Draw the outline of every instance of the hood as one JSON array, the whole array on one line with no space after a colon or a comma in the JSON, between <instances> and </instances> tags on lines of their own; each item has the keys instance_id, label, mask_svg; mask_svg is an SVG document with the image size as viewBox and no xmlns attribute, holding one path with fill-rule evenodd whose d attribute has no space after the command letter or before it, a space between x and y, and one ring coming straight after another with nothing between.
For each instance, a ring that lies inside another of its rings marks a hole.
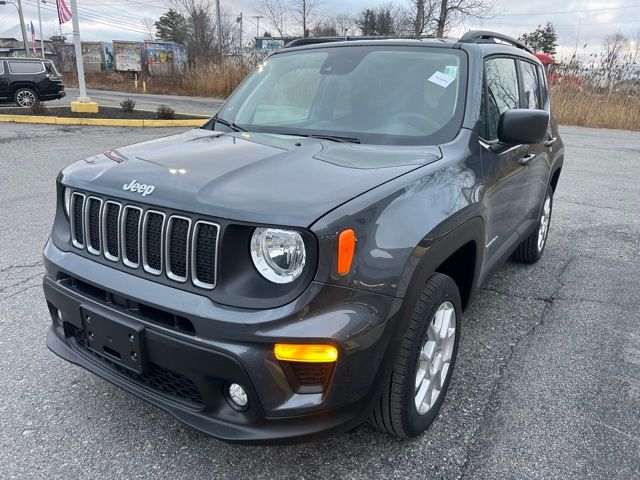
<instances>
[{"instance_id":1,"label":"hood","mask_svg":"<svg viewBox=\"0 0 640 480\"><path fill-rule=\"evenodd\" d=\"M91 157L75 163L63 170L61 181L73 187L118 198L221 218L257 223L306 227L331 210L373 188L439 158L441 154L438 147L408 147L347 144L314 139L251 133L223 133L196 129L187 132L118 149ZM133 190L123 188L135 182L148 187Z\"/></svg>"}]
</instances>

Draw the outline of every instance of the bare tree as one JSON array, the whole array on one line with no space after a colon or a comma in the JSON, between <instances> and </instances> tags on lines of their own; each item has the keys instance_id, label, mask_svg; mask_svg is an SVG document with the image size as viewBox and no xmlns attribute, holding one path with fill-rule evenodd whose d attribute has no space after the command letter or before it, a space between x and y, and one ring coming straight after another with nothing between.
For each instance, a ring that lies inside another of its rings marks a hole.
<instances>
[{"instance_id":1,"label":"bare tree","mask_svg":"<svg viewBox=\"0 0 640 480\"><path fill-rule=\"evenodd\" d=\"M333 21L337 31L339 35L353 35L355 31L355 18L351 14L347 13L341 13L333 16Z\"/></svg>"},{"instance_id":2,"label":"bare tree","mask_svg":"<svg viewBox=\"0 0 640 480\"><path fill-rule=\"evenodd\" d=\"M267 21L280 37L287 37L287 9L282 0L259 0L257 9L260 14L264 16Z\"/></svg>"},{"instance_id":3,"label":"bare tree","mask_svg":"<svg viewBox=\"0 0 640 480\"><path fill-rule=\"evenodd\" d=\"M474 18L488 18L492 17L496 6L496 0L440 0L439 6L434 13L436 21L436 37L443 37L446 33L469 17Z\"/></svg>"},{"instance_id":4,"label":"bare tree","mask_svg":"<svg viewBox=\"0 0 640 480\"><path fill-rule=\"evenodd\" d=\"M297 23L302 29L302 37L309 37L309 28L311 24L317 16L319 7L321 7L325 0L291 0L294 17Z\"/></svg>"},{"instance_id":5,"label":"bare tree","mask_svg":"<svg viewBox=\"0 0 640 480\"><path fill-rule=\"evenodd\" d=\"M188 52L188 58L191 63L199 59L211 57L215 53L216 39L216 28L212 20L211 7L211 3L207 0L171 0L172 7L186 19L187 28L186 41L185 41Z\"/></svg>"},{"instance_id":6,"label":"bare tree","mask_svg":"<svg viewBox=\"0 0 640 480\"><path fill-rule=\"evenodd\" d=\"M154 40L155 38L155 29L154 20L151 19L145 16L143 20L144 25L147 32L147 39L150 40Z\"/></svg>"},{"instance_id":7,"label":"bare tree","mask_svg":"<svg viewBox=\"0 0 640 480\"><path fill-rule=\"evenodd\" d=\"M404 25L401 29L403 33L419 38L425 35L435 35L436 22L434 14L439 3L435 0L410 0L408 8L404 9Z\"/></svg>"},{"instance_id":8,"label":"bare tree","mask_svg":"<svg viewBox=\"0 0 640 480\"><path fill-rule=\"evenodd\" d=\"M605 36L603 42L603 68L609 84L609 90L612 91L616 77L619 72L616 68L624 52L628 47L628 39L620 32L616 32L616 33Z\"/></svg>"}]
</instances>

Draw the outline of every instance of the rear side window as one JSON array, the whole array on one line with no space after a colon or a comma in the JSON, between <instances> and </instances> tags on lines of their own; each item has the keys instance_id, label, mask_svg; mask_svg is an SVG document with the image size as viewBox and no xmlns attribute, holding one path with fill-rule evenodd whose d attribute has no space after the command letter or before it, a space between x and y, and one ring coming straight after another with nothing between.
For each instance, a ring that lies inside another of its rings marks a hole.
<instances>
[{"instance_id":1,"label":"rear side window","mask_svg":"<svg viewBox=\"0 0 640 480\"><path fill-rule=\"evenodd\" d=\"M18 74L34 74L43 72L44 70L43 64L38 62L21 62L9 61L9 69L11 73Z\"/></svg>"},{"instance_id":2,"label":"rear side window","mask_svg":"<svg viewBox=\"0 0 640 480\"><path fill-rule=\"evenodd\" d=\"M546 108L548 101L548 92L546 78L546 73L544 69L540 66L536 66L537 71L540 85L541 98L543 107L541 108Z\"/></svg>"},{"instance_id":3,"label":"rear side window","mask_svg":"<svg viewBox=\"0 0 640 480\"><path fill-rule=\"evenodd\" d=\"M540 92L541 92L538 77L536 70L536 66L532 63L521 61L523 90L525 106L530 109L542 109L542 102Z\"/></svg>"},{"instance_id":4,"label":"rear side window","mask_svg":"<svg viewBox=\"0 0 640 480\"><path fill-rule=\"evenodd\" d=\"M519 95L518 80L515 60L508 58L495 58L489 59L485 62L485 90L483 93L483 100L485 116L483 137L488 140L497 139L497 129L501 114L510 109L514 109L519 107Z\"/></svg>"}]
</instances>

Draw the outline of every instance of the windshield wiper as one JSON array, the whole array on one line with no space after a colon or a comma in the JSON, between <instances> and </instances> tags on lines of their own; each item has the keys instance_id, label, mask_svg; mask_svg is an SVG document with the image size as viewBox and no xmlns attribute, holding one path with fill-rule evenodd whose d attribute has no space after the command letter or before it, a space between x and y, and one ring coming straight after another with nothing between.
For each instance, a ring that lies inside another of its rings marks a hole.
<instances>
[{"instance_id":1,"label":"windshield wiper","mask_svg":"<svg viewBox=\"0 0 640 480\"><path fill-rule=\"evenodd\" d=\"M228 127L237 132L246 132L247 130L241 127L240 127L234 123L216 116L215 118L215 122L219 123Z\"/></svg>"},{"instance_id":2,"label":"windshield wiper","mask_svg":"<svg viewBox=\"0 0 640 480\"><path fill-rule=\"evenodd\" d=\"M276 133L279 135L287 135L296 136L326 140L342 143L352 143L359 144L361 143L360 139L354 137L350 137L338 136L326 134L318 134L296 133Z\"/></svg>"}]
</instances>

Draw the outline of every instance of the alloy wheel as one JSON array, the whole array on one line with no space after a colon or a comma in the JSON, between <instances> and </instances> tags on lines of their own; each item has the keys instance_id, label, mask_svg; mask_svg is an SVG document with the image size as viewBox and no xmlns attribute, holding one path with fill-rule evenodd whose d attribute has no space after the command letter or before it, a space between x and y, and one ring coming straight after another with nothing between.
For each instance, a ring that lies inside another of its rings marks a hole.
<instances>
[{"instance_id":1,"label":"alloy wheel","mask_svg":"<svg viewBox=\"0 0 640 480\"><path fill-rule=\"evenodd\" d=\"M425 415L435 404L445 384L455 344L456 326L456 313L453 304L448 301L441 304L432 318L427 331L427 338L420 352L415 381L415 406L419 415Z\"/></svg>"},{"instance_id":2,"label":"alloy wheel","mask_svg":"<svg viewBox=\"0 0 640 480\"><path fill-rule=\"evenodd\" d=\"M31 107L35 103L36 99L35 94L28 90L23 90L18 93L16 99L17 103L22 107Z\"/></svg>"},{"instance_id":3,"label":"alloy wheel","mask_svg":"<svg viewBox=\"0 0 640 480\"><path fill-rule=\"evenodd\" d=\"M537 247L539 252L542 252L545 244L549 229L550 220L551 214L551 197L547 196L544 203L542 211L538 233Z\"/></svg>"}]
</instances>

